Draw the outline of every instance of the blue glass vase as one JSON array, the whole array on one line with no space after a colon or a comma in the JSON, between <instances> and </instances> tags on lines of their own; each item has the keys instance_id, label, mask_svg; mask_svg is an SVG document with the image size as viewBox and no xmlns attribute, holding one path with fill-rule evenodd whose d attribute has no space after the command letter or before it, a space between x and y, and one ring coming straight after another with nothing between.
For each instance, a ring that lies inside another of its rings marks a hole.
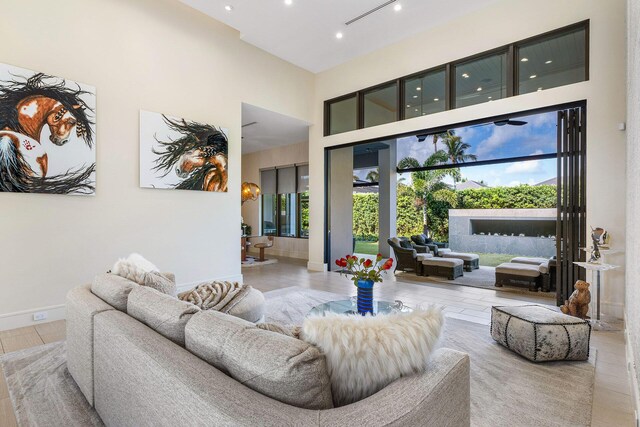
<instances>
[{"instance_id":1,"label":"blue glass vase","mask_svg":"<svg viewBox=\"0 0 640 427\"><path fill-rule=\"evenodd\" d=\"M374 283L373 280L368 279L364 280L360 279L357 283L357 307L358 313L364 316L368 313L373 314L373 287Z\"/></svg>"}]
</instances>

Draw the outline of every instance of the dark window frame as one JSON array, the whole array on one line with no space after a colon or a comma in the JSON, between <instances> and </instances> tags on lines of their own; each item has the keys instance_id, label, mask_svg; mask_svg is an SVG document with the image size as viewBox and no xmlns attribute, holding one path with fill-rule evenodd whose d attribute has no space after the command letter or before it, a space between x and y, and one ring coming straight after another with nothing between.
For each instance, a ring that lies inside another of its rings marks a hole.
<instances>
[{"instance_id":1,"label":"dark window frame","mask_svg":"<svg viewBox=\"0 0 640 427\"><path fill-rule=\"evenodd\" d=\"M529 115L580 107L586 114L587 108L587 99L580 100L514 112L509 114L504 114L477 119L469 120L428 128L356 141L327 147L324 148L324 259L324 263L328 263L331 257L330 234L331 225L330 180L330 154L332 150L388 140L411 136L418 134L432 134L445 132L450 129L471 126L491 122L527 116ZM396 168L397 173L402 173L409 172L413 169L402 169ZM502 160L513 161L514 158ZM457 166L463 166L466 164L461 164ZM425 170L430 168L419 168Z\"/></svg>"},{"instance_id":2,"label":"dark window frame","mask_svg":"<svg viewBox=\"0 0 640 427\"><path fill-rule=\"evenodd\" d=\"M275 219L274 225L275 233L276 234L265 234L264 229L264 216L265 208L264 203L265 205L265 195L261 193L260 198L260 204L261 208L260 215L260 229L261 233L259 234L266 236L277 236L278 234L277 221L278 223L277 216L276 214ZM277 195L275 195L276 197L276 211L277 209ZM269 196L273 196L273 194L269 194Z\"/></svg>"},{"instance_id":3,"label":"dark window frame","mask_svg":"<svg viewBox=\"0 0 640 427\"><path fill-rule=\"evenodd\" d=\"M450 110L450 99L447 98L450 96L449 86L450 72L450 64L446 64L427 69L422 71L411 74L398 79L399 85L401 92L398 100L400 115L398 122L406 119L405 103L406 87L407 81L414 79L424 77L439 72L444 72L445 80L445 111Z\"/></svg>"},{"instance_id":4,"label":"dark window frame","mask_svg":"<svg viewBox=\"0 0 640 427\"><path fill-rule=\"evenodd\" d=\"M361 96L359 92L355 92L347 94L338 97L324 102L324 136L332 135L329 132L331 128L331 116L330 111L333 104L353 98L357 99L356 100L356 129L361 129L360 120L360 111L362 110L360 107L360 100Z\"/></svg>"},{"instance_id":5,"label":"dark window frame","mask_svg":"<svg viewBox=\"0 0 640 427\"><path fill-rule=\"evenodd\" d=\"M276 213L274 225L276 230L275 234L270 234L270 236L285 238L289 238L308 239L309 237L302 236L301 195L302 194L297 192L299 182L298 181L298 168L301 166L307 166L309 163L298 163L296 164L260 169L260 172L268 170L275 170L293 167L296 181L295 186L296 190L295 195L295 200L292 206L296 209L295 215L296 217L296 225L295 236L284 236L281 232L281 221L280 221L282 205L282 195L290 194L292 193L278 193L278 174L276 171ZM261 234L264 235L264 211L265 213L264 202L265 194L261 194L260 197L260 219L259 217Z\"/></svg>"},{"instance_id":6,"label":"dark window frame","mask_svg":"<svg viewBox=\"0 0 640 427\"><path fill-rule=\"evenodd\" d=\"M445 111L455 109L455 78L454 74L455 66L472 60L498 53L506 53L507 59L507 89L506 98L518 96L518 74L517 54L520 46L526 44L551 38L576 29L585 29L585 81L590 81L590 19L582 21L559 28L505 45L423 70L395 79L378 84L324 101L324 136L338 135L330 133L330 108L333 103L356 97L356 109L357 125L355 130L364 129L364 94L371 91L394 83L397 84L397 121L406 120L403 105L406 80L445 68Z\"/></svg>"},{"instance_id":7,"label":"dark window frame","mask_svg":"<svg viewBox=\"0 0 640 427\"><path fill-rule=\"evenodd\" d=\"M506 71L506 95L504 99L512 96L513 92L510 88L512 84L509 74L510 74L512 58L510 58L509 53L510 49L509 46L504 46L493 49L458 60L450 63L450 76L449 89L451 98L450 103L450 109L465 108L456 106L456 99L457 95L456 88L456 81L455 74L457 67L478 60L485 59L490 57L505 54L507 62ZM475 106L479 104L471 104Z\"/></svg>"},{"instance_id":8,"label":"dark window frame","mask_svg":"<svg viewBox=\"0 0 640 427\"><path fill-rule=\"evenodd\" d=\"M396 92L396 109L395 120L387 123L396 122L400 120L400 93L401 79L396 79L370 87L359 92L358 104L358 129L365 128L365 118L366 114L365 107L365 96L370 93L395 86Z\"/></svg>"},{"instance_id":9,"label":"dark window frame","mask_svg":"<svg viewBox=\"0 0 640 427\"><path fill-rule=\"evenodd\" d=\"M537 36L522 40L513 44L513 56L511 76L513 80L513 95L516 96L520 95L519 80L519 69L520 65L518 59L519 55L519 51L523 46L538 42L543 42L576 30L584 29L585 33L585 72L584 81L589 81L589 52L590 48L589 41L590 37L589 28L589 22L588 20L581 23L572 25Z\"/></svg>"}]
</instances>

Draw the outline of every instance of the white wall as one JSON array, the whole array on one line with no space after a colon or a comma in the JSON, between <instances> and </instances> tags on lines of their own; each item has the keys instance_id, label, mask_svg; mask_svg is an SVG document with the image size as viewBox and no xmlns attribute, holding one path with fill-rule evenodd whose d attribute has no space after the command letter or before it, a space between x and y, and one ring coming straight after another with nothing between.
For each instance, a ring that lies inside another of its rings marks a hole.
<instances>
[{"instance_id":1,"label":"white wall","mask_svg":"<svg viewBox=\"0 0 640 427\"><path fill-rule=\"evenodd\" d=\"M628 0L627 30L628 38L627 72L628 92L627 104L628 108L627 119L627 181L628 185L627 198L627 230L628 236L626 250L627 254L626 283L626 325L629 339L626 344L630 350L630 358L634 363L636 403L640 392L638 386L637 379L640 375L640 288L638 284L640 277L640 142L640 2L633 0Z\"/></svg>"},{"instance_id":2,"label":"white wall","mask_svg":"<svg viewBox=\"0 0 640 427\"><path fill-rule=\"evenodd\" d=\"M323 265L323 212L321 208L324 188L323 151L325 147L462 122L502 114L587 99L588 113L587 217L590 225L606 227L612 234L615 248L623 249L625 244L625 168L621 159L625 158L625 134L617 130L617 124L625 120L625 0L592 0L570 1L544 0L533 2L526 0L503 0L487 8L450 22L317 75L314 119L310 139L311 232L309 268L320 269ZM590 18L590 81L412 119L327 137L322 136L323 101L380 83L578 22ZM604 311L622 317L624 300L624 270L606 273L604 284ZM624 265L624 254L608 257L610 262Z\"/></svg>"},{"instance_id":3,"label":"white wall","mask_svg":"<svg viewBox=\"0 0 640 427\"><path fill-rule=\"evenodd\" d=\"M166 270L175 272L180 284L215 278L240 278L241 103L245 102L308 121L313 118L309 98L299 95L313 93L314 76L241 41L237 32L174 0L30 0L3 0L3 22L0 26L0 57L3 62L89 84L97 87L97 196L81 197L0 193L0 331L28 321L30 310L47 306L59 317L66 292L73 287L90 281L95 274L106 271L118 257L137 250ZM138 113L141 108L224 126L230 130L229 157L229 190L228 194L185 191L140 189L138 181Z\"/></svg>"},{"instance_id":4,"label":"white wall","mask_svg":"<svg viewBox=\"0 0 640 427\"><path fill-rule=\"evenodd\" d=\"M298 164L305 164L309 162L309 145L306 141L301 143L277 147L267 150L242 155L242 182L254 182L260 186L260 169L270 168ZM308 260L308 254L309 240L285 237L275 237L273 247L264 251L268 254ZM258 235L260 230L260 200L248 201L242 206L242 215L244 222L252 226L252 234ZM250 249L250 252L257 253L257 251Z\"/></svg>"}]
</instances>

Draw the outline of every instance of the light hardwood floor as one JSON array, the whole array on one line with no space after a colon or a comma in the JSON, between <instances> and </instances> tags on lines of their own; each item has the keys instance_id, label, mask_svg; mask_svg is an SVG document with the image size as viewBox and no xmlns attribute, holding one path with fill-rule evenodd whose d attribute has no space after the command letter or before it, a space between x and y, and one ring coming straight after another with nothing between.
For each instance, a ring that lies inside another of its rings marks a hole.
<instances>
[{"instance_id":1,"label":"light hardwood floor","mask_svg":"<svg viewBox=\"0 0 640 427\"><path fill-rule=\"evenodd\" d=\"M548 304L553 301L535 294L520 294L433 283L409 283L390 277L374 289L376 298L391 300L398 299L409 305L423 305L436 304L442 306L447 316L487 325L490 320L490 309L492 305L512 305L526 303ZM625 340L623 332L602 332L594 331L592 335L592 346L597 348L596 372L592 416L592 426L635 426L633 402L629 377L626 367L625 354ZM282 260L277 264L243 269L244 282L264 291L296 286L327 291L345 295L354 293L353 282L335 273L308 272L302 261ZM15 351L64 339L65 335L64 320L0 332L0 354ZM3 373L0 371L0 427L10 427L16 424Z\"/></svg>"}]
</instances>

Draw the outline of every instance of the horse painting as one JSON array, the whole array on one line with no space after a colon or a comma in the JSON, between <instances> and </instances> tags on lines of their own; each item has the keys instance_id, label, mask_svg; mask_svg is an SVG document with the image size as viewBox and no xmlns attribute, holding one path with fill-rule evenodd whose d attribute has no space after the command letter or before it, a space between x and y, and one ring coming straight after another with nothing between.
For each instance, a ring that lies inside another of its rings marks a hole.
<instances>
[{"instance_id":1,"label":"horse painting","mask_svg":"<svg viewBox=\"0 0 640 427\"><path fill-rule=\"evenodd\" d=\"M226 192L228 175L228 140L224 131L214 126L176 118L171 118L165 115L141 111L141 183L142 187L161 188L168 188L216 192Z\"/></svg>"},{"instance_id":2,"label":"horse painting","mask_svg":"<svg viewBox=\"0 0 640 427\"><path fill-rule=\"evenodd\" d=\"M95 152L94 148L95 126L93 119L95 104L95 90L62 79L6 65L0 63L0 192L50 193L59 194L93 194L95 190Z\"/></svg>"}]
</instances>

